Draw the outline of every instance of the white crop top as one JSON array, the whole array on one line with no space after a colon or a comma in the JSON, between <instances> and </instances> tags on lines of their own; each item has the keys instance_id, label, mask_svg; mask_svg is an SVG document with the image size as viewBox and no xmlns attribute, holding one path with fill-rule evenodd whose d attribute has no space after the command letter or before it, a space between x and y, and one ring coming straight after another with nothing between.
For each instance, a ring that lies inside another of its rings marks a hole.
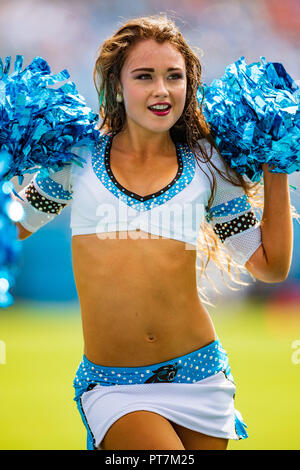
<instances>
[{"instance_id":1,"label":"white crop top","mask_svg":"<svg viewBox=\"0 0 300 470\"><path fill-rule=\"evenodd\" d=\"M212 225L215 232L230 251L231 256L243 265L261 244L261 233L260 226L253 212L242 187L233 185L222 178L215 172L217 189L210 215L207 211L207 204L211 193L210 184L211 175L207 167L208 163L197 162L193 153L186 144L176 143L178 170L173 180L161 190L143 197L124 188L115 178L110 167L110 150L113 138L113 134L102 134L92 147L83 145L71 148L72 152L84 158L87 162L81 167L74 163L65 165L64 169L47 176L41 170L35 174L32 181L19 194L24 200L23 205L25 216L21 223L27 230L34 232L41 226L52 220L66 205L71 204L71 224L72 236L85 234L140 230L147 233L150 238L162 237L176 240L196 246L201 224L205 217ZM213 149L213 163L222 170L224 165L217 152ZM208 151L210 146L207 140L201 139L200 144L205 145Z\"/></svg>"}]
</instances>

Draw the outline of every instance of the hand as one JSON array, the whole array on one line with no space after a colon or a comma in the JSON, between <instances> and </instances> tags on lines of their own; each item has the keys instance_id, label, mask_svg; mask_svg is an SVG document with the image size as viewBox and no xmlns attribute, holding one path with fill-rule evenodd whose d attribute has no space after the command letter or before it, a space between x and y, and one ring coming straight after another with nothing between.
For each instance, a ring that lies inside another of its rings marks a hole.
<instances>
[{"instance_id":1,"label":"hand","mask_svg":"<svg viewBox=\"0 0 300 470\"><path fill-rule=\"evenodd\" d=\"M271 168L269 168L269 164L268 163L264 163L263 165L262 163L262 168L264 172L268 172L274 168L275 168L275 164L271 165Z\"/></svg>"}]
</instances>

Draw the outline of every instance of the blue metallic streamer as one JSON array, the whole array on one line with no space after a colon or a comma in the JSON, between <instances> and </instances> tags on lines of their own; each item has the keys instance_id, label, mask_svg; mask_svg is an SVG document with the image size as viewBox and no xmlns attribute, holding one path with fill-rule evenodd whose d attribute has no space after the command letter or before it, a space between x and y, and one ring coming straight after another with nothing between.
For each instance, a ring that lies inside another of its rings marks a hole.
<instances>
[{"instance_id":1,"label":"blue metallic streamer","mask_svg":"<svg viewBox=\"0 0 300 470\"><path fill-rule=\"evenodd\" d=\"M265 58L261 56L261 63L257 62L247 65L243 56L239 60L226 67L224 75L219 79L213 80L210 86L203 84L204 95L203 112L222 155L231 168L235 169L239 174L246 175L254 182L260 181L263 174L262 163L268 163L270 173L292 173L300 170L300 132L299 87L286 71L282 63L266 62ZM197 92L197 98L199 106L203 98L203 93L200 86Z\"/></svg>"},{"instance_id":2,"label":"blue metallic streamer","mask_svg":"<svg viewBox=\"0 0 300 470\"><path fill-rule=\"evenodd\" d=\"M86 145L92 144L92 136L98 132L95 127L99 117L87 107L84 99L78 92L73 82L68 82L58 88L52 88L55 84L70 78L68 71L64 70L52 76L48 63L42 57L37 57L22 71L23 56L17 55L13 71L9 76L11 57L5 57L5 65L0 58L0 151L4 150L10 154L12 158L9 170L3 177L7 179L18 176L21 185L25 173L32 173L42 167L56 171L62 168L65 163L74 162L82 167L85 159L70 152L70 147L80 142Z\"/></svg>"}]
</instances>

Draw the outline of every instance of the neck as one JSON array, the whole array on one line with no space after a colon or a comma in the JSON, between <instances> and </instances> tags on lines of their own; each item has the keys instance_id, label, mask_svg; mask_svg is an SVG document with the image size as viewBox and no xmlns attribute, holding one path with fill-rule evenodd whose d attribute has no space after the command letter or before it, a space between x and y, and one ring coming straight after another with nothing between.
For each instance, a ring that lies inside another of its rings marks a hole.
<instances>
[{"instance_id":1,"label":"neck","mask_svg":"<svg viewBox=\"0 0 300 470\"><path fill-rule=\"evenodd\" d=\"M154 158L160 157L163 155L173 155L175 150L175 146L171 138L169 131L163 132L152 132L145 129L138 129L140 130L133 129L127 126L114 137L114 144L117 148L122 149L122 151L130 154L135 158L144 161Z\"/></svg>"}]
</instances>

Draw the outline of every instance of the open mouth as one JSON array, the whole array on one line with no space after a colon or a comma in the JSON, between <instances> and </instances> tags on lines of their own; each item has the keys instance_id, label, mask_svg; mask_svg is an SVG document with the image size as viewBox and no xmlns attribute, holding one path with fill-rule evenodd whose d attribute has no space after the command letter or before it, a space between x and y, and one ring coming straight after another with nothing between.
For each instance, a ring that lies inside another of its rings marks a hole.
<instances>
[{"instance_id":1,"label":"open mouth","mask_svg":"<svg viewBox=\"0 0 300 470\"><path fill-rule=\"evenodd\" d=\"M149 110L154 114L160 116L164 116L168 114L169 114L170 110L171 110L171 106L169 104L168 106L160 107L148 107Z\"/></svg>"}]
</instances>

